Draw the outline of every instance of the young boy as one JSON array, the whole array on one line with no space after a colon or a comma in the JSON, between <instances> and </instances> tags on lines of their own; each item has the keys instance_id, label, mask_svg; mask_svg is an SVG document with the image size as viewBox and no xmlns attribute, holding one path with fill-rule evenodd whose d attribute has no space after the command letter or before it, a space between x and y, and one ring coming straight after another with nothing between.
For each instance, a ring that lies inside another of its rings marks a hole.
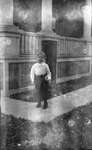
<instances>
[{"instance_id":1,"label":"young boy","mask_svg":"<svg viewBox=\"0 0 92 150\"><path fill-rule=\"evenodd\" d=\"M43 109L46 109L48 107L47 98L48 87L48 83L51 79L51 73L49 67L47 63L45 63L45 58L46 58L45 54L41 51L38 55L38 62L34 64L33 65L31 69L31 73L30 75L32 83L35 85L36 94L36 98L38 102L37 107L41 107L41 101L43 100L44 102Z\"/></svg>"}]
</instances>

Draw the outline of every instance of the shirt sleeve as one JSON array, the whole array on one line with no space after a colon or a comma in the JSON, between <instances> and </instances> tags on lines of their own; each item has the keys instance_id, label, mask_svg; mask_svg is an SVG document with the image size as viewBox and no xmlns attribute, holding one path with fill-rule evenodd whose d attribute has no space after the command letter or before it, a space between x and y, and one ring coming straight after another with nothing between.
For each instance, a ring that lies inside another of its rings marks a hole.
<instances>
[{"instance_id":1,"label":"shirt sleeve","mask_svg":"<svg viewBox=\"0 0 92 150\"><path fill-rule=\"evenodd\" d=\"M31 70L30 74L31 82L34 83L34 79L35 75L34 64L31 69Z\"/></svg>"},{"instance_id":2,"label":"shirt sleeve","mask_svg":"<svg viewBox=\"0 0 92 150\"><path fill-rule=\"evenodd\" d=\"M47 76L48 80L51 80L51 74L50 69L48 65L49 64L46 64L47 72Z\"/></svg>"}]
</instances>

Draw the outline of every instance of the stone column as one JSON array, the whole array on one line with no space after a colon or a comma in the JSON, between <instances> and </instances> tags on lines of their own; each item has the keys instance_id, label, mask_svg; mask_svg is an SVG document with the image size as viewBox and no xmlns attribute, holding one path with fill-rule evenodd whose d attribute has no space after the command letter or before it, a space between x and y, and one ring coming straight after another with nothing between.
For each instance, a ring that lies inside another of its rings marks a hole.
<instances>
[{"instance_id":1,"label":"stone column","mask_svg":"<svg viewBox=\"0 0 92 150\"><path fill-rule=\"evenodd\" d=\"M92 5L91 7L92 3L91 5L91 0L86 0L86 3L82 10L83 10L84 24L84 33L83 37L88 40L91 40L91 31L92 17Z\"/></svg>"},{"instance_id":2,"label":"stone column","mask_svg":"<svg viewBox=\"0 0 92 150\"><path fill-rule=\"evenodd\" d=\"M17 29L13 24L13 0L0 0L0 40L1 44L0 49L0 60L2 61L3 65L3 86L2 95L4 96L8 96L9 94L9 66L8 59L9 59L13 56L15 55L16 57L16 52L18 56L17 48L18 49L17 47L19 47L19 43L18 39L19 40L16 36L17 35L13 33L15 32L15 33L19 30L15 30Z\"/></svg>"},{"instance_id":3,"label":"stone column","mask_svg":"<svg viewBox=\"0 0 92 150\"><path fill-rule=\"evenodd\" d=\"M0 31L11 31L16 32L18 29L18 27L14 26L13 23L13 0L0 0Z\"/></svg>"},{"instance_id":4,"label":"stone column","mask_svg":"<svg viewBox=\"0 0 92 150\"><path fill-rule=\"evenodd\" d=\"M52 0L42 0L42 31L52 31Z\"/></svg>"},{"instance_id":5,"label":"stone column","mask_svg":"<svg viewBox=\"0 0 92 150\"><path fill-rule=\"evenodd\" d=\"M8 62L4 61L3 66L3 94L2 92L3 96L8 96L9 94L9 66Z\"/></svg>"},{"instance_id":6,"label":"stone column","mask_svg":"<svg viewBox=\"0 0 92 150\"><path fill-rule=\"evenodd\" d=\"M85 6L84 6L82 10L83 10L84 24L84 29L83 34L84 32L83 37L86 41L87 39L87 44L86 49L88 52L89 56L91 56L90 59L90 74L92 71L91 67L92 69L92 52L91 39L92 41L91 33L92 19L92 4L91 0L86 0Z\"/></svg>"},{"instance_id":7,"label":"stone column","mask_svg":"<svg viewBox=\"0 0 92 150\"><path fill-rule=\"evenodd\" d=\"M0 0L0 25L13 25L13 0L6 0L8 1L4 0Z\"/></svg>"},{"instance_id":8,"label":"stone column","mask_svg":"<svg viewBox=\"0 0 92 150\"><path fill-rule=\"evenodd\" d=\"M0 39L1 43L2 41L2 46L0 48L0 59L3 60L3 88L2 95L4 96L8 96L9 90L9 70L7 61L3 58L5 58L4 52L6 52L6 42L8 38L8 36L6 39L5 32L6 31L11 31L11 30L13 26L13 0L0 0L0 36L1 34Z\"/></svg>"}]
</instances>

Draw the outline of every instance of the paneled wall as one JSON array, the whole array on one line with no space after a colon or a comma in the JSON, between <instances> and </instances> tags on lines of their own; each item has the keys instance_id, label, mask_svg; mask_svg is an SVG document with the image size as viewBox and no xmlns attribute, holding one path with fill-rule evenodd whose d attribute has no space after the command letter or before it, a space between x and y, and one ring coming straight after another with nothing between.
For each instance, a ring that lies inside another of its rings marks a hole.
<instances>
[{"instance_id":1,"label":"paneled wall","mask_svg":"<svg viewBox=\"0 0 92 150\"><path fill-rule=\"evenodd\" d=\"M65 60L67 61L63 61L57 62L57 78L60 78L69 77L73 75L80 74L84 74L89 72L90 70L90 64L89 60L70 60L72 61Z\"/></svg>"},{"instance_id":2,"label":"paneled wall","mask_svg":"<svg viewBox=\"0 0 92 150\"><path fill-rule=\"evenodd\" d=\"M66 60L61 60L59 61L58 59L57 66L57 80L56 78L57 83L59 83L67 81L76 79L81 77L84 76L90 75L90 61L88 58L87 60L81 59L80 60L76 59L69 59L71 60L64 59Z\"/></svg>"},{"instance_id":3,"label":"paneled wall","mask_svg":"<svg viewBox=\"0 0 92 150\"><path fill-rule=\"evenodd\" d=\"M30 73L31 67L33 63L31 62L27 62L23 61L25 62L14 62L16 63L12 62L14 63L9 63L9 90L23 88L23 87L27 87L27 86L31 85L30 77Z\"/></svg>"},{"instance_id":4,"label":"paneled wall","mask_svg":"<svg viewBox=\"0 0 92 150\"><path fill-rule=\"evenodd\" d=\"M57 55L57 83L63 82L78 78L84 76L89 75L92 71L92 41L87 41L82 39L74 38L64 38L66 37L62 38L62 36L59 40L58 44Z\"/></svg>"}]
</instances>

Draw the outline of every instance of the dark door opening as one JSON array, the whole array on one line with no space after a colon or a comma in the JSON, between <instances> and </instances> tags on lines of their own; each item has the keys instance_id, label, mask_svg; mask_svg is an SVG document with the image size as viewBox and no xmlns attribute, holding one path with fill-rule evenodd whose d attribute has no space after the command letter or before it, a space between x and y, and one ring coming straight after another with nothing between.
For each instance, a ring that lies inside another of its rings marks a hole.
<instances>
[{"instance_id":1,"label":"dark door opening","mask_svg":"<svg viewBox=\"0 0 92 150\"><path fill-rule=\"evenodd\" d=\"M52 77L52 82L54 82L55 84L56 80L56 59L57 45L57 41L45 40L43 40L42 43L42 48L43 52L45 52L47 58L46 61L50 68L51 73Z\"/></svg>"}]
</instances>

